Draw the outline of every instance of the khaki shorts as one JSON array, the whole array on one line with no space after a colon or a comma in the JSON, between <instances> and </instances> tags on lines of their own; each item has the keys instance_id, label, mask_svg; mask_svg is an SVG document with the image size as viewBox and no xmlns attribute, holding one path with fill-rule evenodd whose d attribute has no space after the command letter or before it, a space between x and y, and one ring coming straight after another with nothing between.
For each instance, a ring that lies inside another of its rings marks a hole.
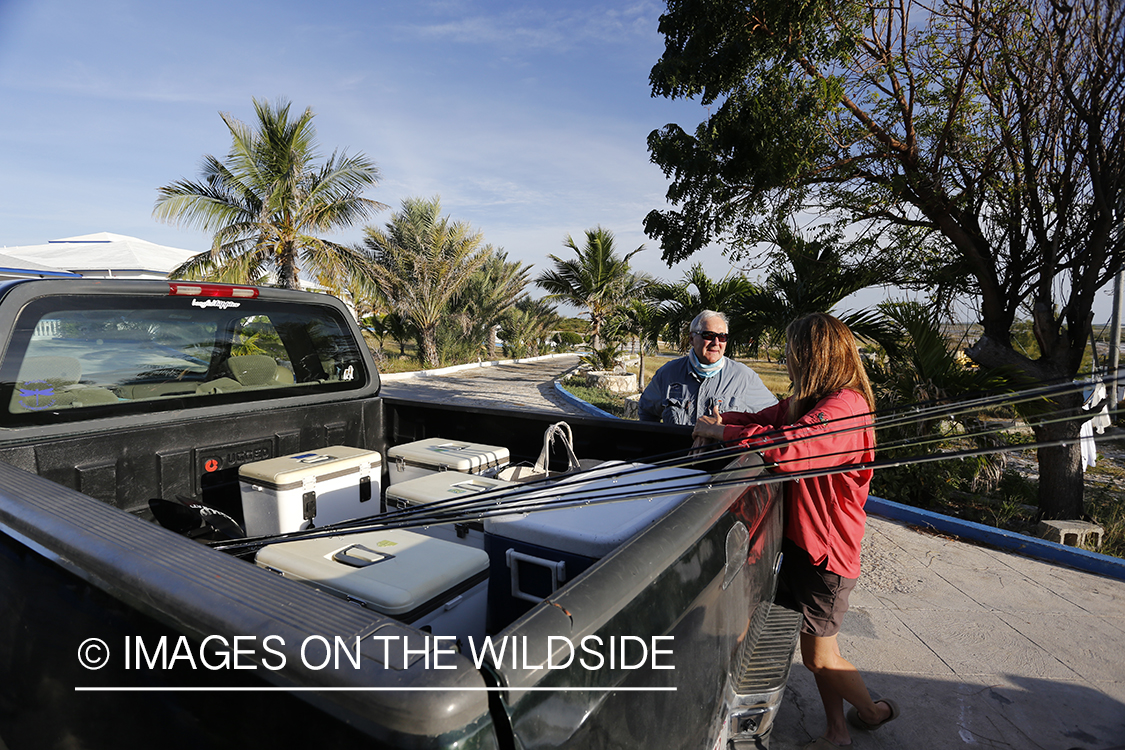
<instances>
[{"instance_id":1,"label":"khaki shorts","mask_svg":"<svg viewBox=\"0 0 1125 750\"><path fill-rule=\"evenodd\" d=\"M838 634L848 606L849 595L858 579L844 577L826 570L826 564L813 565L807 552L786 537L782 544L783 559L775 603L801 613L803 617L801 632L818 637L829 637Z\"/></svg>"}]
</instances>

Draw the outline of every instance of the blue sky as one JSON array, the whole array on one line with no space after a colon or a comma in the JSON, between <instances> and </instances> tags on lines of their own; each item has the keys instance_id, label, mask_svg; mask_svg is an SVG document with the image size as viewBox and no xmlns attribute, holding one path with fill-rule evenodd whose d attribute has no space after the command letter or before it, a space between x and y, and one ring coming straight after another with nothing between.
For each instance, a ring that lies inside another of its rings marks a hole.
<instances>
[{"instance_id":1,"label":"blue sky","mask_svg":"<svg viewBox=\"0 0 1125 750\"><path fill-rule=\"evenodd\" d=\"M703 111L697 104L651 99L646 76L663 48L656 26L662 6L649 2L598 3L358 2L292 3L0 0L0 164L0 245L9 247L105 230L200 252L210 245L206 234L157 223L151 216L157 186L196 175L202 154L225 155L230 139L218 112L253 121L252 98L289 99L296 109L312 106L322 151L364 152L381 167L382 183L366 195L396 208L405 197L441 195L444 212L483 231L488 241L542 271L549 253L562 253L562 239L600 224L614 231L623 250L648 245L636 264L648 272L678 279L685 265L669 271L640 225L647 211L663 205L667 181L647 157L647 133L673 120L692 127ZM731 268L716 250L705 259L710 273L721 276ZM334 237L353 242L363 235L358 229Z\"/></svg>"},{"instance_id":2,"label":"blue sky","mask_svg":"<svg viewBox=\"0 0 1125 750\"><path fill-rule=\"evenodd\" d=\"M716 248L669 269L660 259L658 245L643 234L642 219L651 209L664 207L667 181L647 155L646 135L671 121L692 129L706 114L698 103L651 98L647 74L664 47L656 25L664 5L646 0L594 3L584 1L503 3L474 0L214 2L167 3L151 0L0 0L0 249L105 230L195 251L207 250L211 239L201 232L160 224L151 217L158 186L196 175L203 154L225 155L230 138L218 112L253 121L252 98L289 99L297 110L312 106L322 151L363 152L381 168L382 183L366 195L396 209L404 198L441 196L444 213L482 230L487 241L542 272L551 253L566 255L562 240L600 224L614 232L622 251L646 245L633 266L668 280L677 280L697 260L716 279L733 270ZM354 243L363 236L359 228L332 237ZM1097 318L1108 316L1109 296L1101 293ZM390 218L386 211L372 222L380 226Z\"/></svg>"}]
</instances>

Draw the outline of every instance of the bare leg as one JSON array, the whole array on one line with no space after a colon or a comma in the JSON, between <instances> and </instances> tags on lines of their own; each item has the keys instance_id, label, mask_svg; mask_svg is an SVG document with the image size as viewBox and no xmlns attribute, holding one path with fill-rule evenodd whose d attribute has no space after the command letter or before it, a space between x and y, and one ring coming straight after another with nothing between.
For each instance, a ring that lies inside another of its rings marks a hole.
<instances>
[{"instance_id":1,"label":"bare leg","mask_svg":"<svg viewBox=\"0 0 1125 750\"><path fill-rule=\"evenodd\" d=\"M849 745L851 740L842 702L846 701L855 707L864 721L874 724L890 717L891 709L886 704L873 702L858 670L840 654L836 636L821 637L800 633L800 641L803 663L813 673L825 710L827 726L824 736L829 742L838 745Z\"/></svg>"}]
</instances>

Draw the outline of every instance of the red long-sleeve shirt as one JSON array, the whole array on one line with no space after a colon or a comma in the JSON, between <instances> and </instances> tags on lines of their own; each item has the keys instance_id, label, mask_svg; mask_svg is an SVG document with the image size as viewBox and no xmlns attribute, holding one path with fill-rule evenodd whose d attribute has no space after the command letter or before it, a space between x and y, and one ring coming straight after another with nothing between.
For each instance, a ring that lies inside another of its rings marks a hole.
<instances>
[{"instance_id":1,"label":"red long-sleeve shirt","mask_svg":"<svg viewBox=\"0 0 1125 750\"><path fill-rule=\"evenodd\" d=\"M730 412L722 414L725 441L740 441L744 444L782 444L762 451L764 460L778 463L778 472L798 472L872 461L874 457L874 436L869 406L863 396L854 390L844 389L821 400L806 414L794 423L787 421L790 398L757 413ZM797 479L786 484L786 536L808 552L813 563L818 565L827 561L827 569L844 577L858 578L860 569L860 549L866 518L864 509L872 473L871 469L860 469L816 477ZM756 437L766 432L772 433L767 437Z\"/></svg>"}]
</instances>

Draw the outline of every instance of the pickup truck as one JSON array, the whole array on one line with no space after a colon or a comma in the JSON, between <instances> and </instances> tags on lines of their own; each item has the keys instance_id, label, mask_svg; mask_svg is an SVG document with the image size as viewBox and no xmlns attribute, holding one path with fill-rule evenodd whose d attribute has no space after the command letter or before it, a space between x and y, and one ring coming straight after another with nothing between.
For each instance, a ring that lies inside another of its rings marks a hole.
<instances>
[{"instance_id":1,"label":"pickup truck","mask_svg":"<svg viewBox=\"0 0 1125 750\"><path fill-rule=\"evenodd\" d=\"M450 748L764 748L786 682L796 639L797 616L773 604L783 528L777 484L751 482L762 464L751 454L703 465L707 475L677 502L576 574L560 574L543 596L511 610L493 608L492 593L508 595L510 570L494 564L488 574L487 621L473 624L492 644L456 641L254 562L263 548L304 535L345 539L401 515L387 504L393 448L432 438L508 447L512 465L532 462L557 414L472 408L381 397L378 371L348 308L329 295L207 282L88 280L19 280L0 285L0 736L0 748L239 748L257 747ZM346 524L247 538L240 468L279 457L316 454L334 445L370 451L376 469L364 527ZM604 461L599 476L615 483L614 467L641 465L689 445L687 430L605 419L569 418L576 455ZM472 548L490 519L467 512L407 530L425 537L450 527L477 529L459 542ZM540 484L563 493L574 474ZM438 553L423 562L439 569L450 558Z\"/></svg>"}]
</instances>

